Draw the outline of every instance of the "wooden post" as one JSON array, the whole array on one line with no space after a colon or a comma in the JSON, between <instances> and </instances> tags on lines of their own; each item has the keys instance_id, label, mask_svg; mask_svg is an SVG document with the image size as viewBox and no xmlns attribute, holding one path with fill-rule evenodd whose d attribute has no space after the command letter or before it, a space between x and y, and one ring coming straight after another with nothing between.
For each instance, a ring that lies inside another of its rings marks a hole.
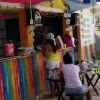
<instances>
[{"instance_id":1,"label":"wooden post","mask_svg":"<svg viewBox=\"0 0 100 100\"><path fill-rule=\"evenodd\" d=\"M20 35L20 41L21 45L19 46L24 47L33 47L33 40L32 31L30 31L29 26L27 26L26 22L26 18L25 9L21 9L18 11L19 17L19 21ZM30 27L31 27L31 26L30 25Z\"/></svg>"},{"instance_id":2,"label":"wooden post","mask_svg":"<svg viewBox=\"0 0 100 100\"><path fill-rule=\"evenodd\" d=\"M79 65L81 65L81 36L80 29L80 25L78 25L77 28L78 40L77 38L78 42L78 49L79 61Z\"/></svg>"}]
</instances>

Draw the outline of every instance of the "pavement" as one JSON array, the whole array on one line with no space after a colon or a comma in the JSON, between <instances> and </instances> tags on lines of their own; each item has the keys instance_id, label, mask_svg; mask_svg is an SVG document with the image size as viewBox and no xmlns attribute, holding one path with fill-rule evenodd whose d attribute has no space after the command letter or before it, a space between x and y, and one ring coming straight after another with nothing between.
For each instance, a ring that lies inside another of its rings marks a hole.
<instances>
[{"instance_id":1,"label":"pavement","mask_svg":"<svg viewBox=\"0 0 100 100\"><path fill-rule=\"evenodd\" d=\"M89 88L90 87L91 94L92 96L92 100L100 100L100 78L96 86L96 88L99 93L99 95L96 94L92 86L90 84ZM44 100L57 100L57 97L52 98L48 97L43 99ZM94 83L97 77L96 75L93 80L93 84ZM67 98L64 100L69 100L68 97L64 97ZM85 80L85 84L86 86L86 82ZM91 75L90 74L90 76L91 76Z\"/></svg>"}]
</instances>

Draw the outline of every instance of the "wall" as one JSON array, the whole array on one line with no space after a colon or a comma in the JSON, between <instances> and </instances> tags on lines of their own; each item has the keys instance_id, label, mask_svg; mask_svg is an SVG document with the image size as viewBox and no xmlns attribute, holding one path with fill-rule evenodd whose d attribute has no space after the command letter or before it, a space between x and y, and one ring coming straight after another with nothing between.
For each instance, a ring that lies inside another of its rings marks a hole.
<instances>
[{"instance_id":1,"label":"wall","mask_svg":"<svg viewBox=\"0 0 100 100\"><path fill-rule=\"evenodd\" d=\"M81 42L81 59L85 60L86 58L89 62L90 61L92 57L95 53L96 52L95 49L95 20L93 15L94 14L90 12L92 11L88 8L89 9L85 9L82 11L77 11L80 15L80 32L81 36L80 34Z\"/></svg>"},{"instance_id":2,"label":"wall","mask_svg":"<svg viewBox=\"0 0 100 100\"><path fill-rule=\"evenodd\" d=\"M99 53L100 53L100 45L99 47L100 43L100 13L97 15L95 15L96 23L95 27L96 25L95 29L95 33L96 45L96 52Z\"/></svg>"},{"instance_id":3,"label":"wall","mask_svg":"<svg viewBox=\"0 0 100 100\"><path fill-rule=\"evenodd\" d=\"M34 95L40 92L45 90L46 89L45 76L43 62L43 57L41 53L37 53L33 55L29 55L21 57L16 57L4 59L0 60L0 100L30 100L28 99L34 97Z\"/></svg>"}]
</instances>

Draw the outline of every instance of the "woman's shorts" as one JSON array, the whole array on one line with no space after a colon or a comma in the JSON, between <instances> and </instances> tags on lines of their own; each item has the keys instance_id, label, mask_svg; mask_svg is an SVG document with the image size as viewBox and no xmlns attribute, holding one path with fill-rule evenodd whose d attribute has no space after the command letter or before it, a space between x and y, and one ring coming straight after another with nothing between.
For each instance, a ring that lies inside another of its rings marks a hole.
<instances>
[{"instance_id":1,"label":"woman's shorts","mask_svg":"<svg viewBox=\"0 0 100 100\"><path fill-rule=\"evenodd\" d=\"M86 91L85 87L82 85L81 87L75 88L66 88L65 92L68 94L84 94Z\"/></svg>"},{"instance_id":2,"label":"woman's shorts","mask_svg":"<svg viewBox=\"0 0 100 100\"><path fill-rule=\"evenodd\" d=\"M59 67L59 62L57 61L49 61L48 63L47 61L46 68L49 69L54 69Z\"/></svg>"}]
</instances>

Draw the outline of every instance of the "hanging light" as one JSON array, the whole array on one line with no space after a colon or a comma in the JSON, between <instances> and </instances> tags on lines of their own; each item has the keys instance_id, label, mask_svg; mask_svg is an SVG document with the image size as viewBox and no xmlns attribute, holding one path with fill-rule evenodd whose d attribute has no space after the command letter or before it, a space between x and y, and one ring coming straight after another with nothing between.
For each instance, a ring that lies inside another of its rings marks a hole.
<instances>
[{"instance_id":1,"label":"hanging light","mask_svg":"<svg viewBox=\"0 0 100 100\"><path fill-rule=\"evenodd\" d=\"M100 4L100 0L96 0L96 3L99 4Z\"/></svg>"}]
</instances>

